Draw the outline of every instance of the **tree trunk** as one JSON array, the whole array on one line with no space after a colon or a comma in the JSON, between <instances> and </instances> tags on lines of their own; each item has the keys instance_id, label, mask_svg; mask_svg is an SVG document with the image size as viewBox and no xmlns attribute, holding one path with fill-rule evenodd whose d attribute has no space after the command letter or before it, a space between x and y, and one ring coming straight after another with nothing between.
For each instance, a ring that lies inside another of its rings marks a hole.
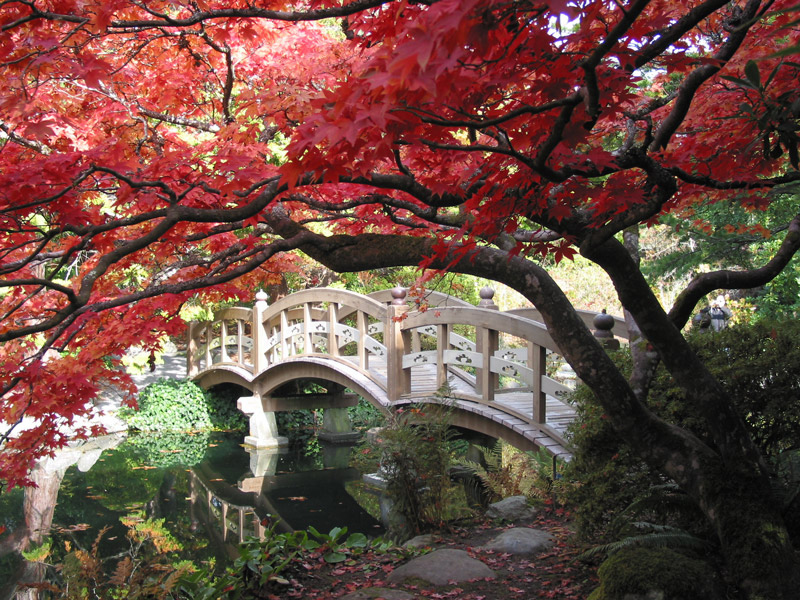
<instances>
[{"instance_id":1,"label":"tree trunk","mask_svg":"<svg viewBox=\"0 0 800 600\"><path fill-rule=\"evenodd\" d=\"M715 475L708 474L708 491L700 500L701 506L715 528L730 577L736 581L749 600L795 600L800 592L800 558L794 549L778 505L774 502L769 489L764 489L760 477L745 478L739 469L734 474L720 468Z\"/></svg>"}]
</instances>

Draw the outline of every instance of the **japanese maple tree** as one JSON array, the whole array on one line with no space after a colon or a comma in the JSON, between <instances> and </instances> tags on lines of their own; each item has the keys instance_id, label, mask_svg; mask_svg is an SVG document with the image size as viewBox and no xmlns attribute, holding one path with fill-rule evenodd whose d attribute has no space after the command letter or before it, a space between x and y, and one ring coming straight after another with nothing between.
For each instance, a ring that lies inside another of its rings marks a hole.
<instances>
[{"instance_id":1,"label":"japanese maple tree","mask_svg":"<svg viewBox=\"0 0 800 600\"><path fill-rule=\"evenodd\" d=\"M796 591L799 563L770 486L768 468L723 389L689 348L681 332L700 298L714 290L751 287L769 282L791 262L800 244L800 215L786 224L778 252L753 270L721 270L696 276L672 306L661 306L638 267L636 229L665 215L691 220L698 206L723 202L763 210L784 187L798 181L798 27L791 0L695 1L450 0L256 1L8 0L0 3L0 128L3 144L0 160L0 417L11 426L25 413L39 418L42 426L5 443L0 464L6 482L23 482L31 460L64 442L58 424L72 421L103 383L125 385L114 358L130 345L156 348L161 335L181 330L178 308L199 291L203 299L246 296L294 265L294 248L339 271L418 264L491 278L514 287L540 309L550 332L579 376L594 390L617 431L654 467L672 478L696 501L716 530L731 571L752 598L790 598ZM566 259L578 252L606 269L642 342L633 344L637 367L628 379L611 362L537 259L544 254ZM655 361L661 361L706 417L713 446L653 416L644 405Z\"/></svg>"}]
</instances>

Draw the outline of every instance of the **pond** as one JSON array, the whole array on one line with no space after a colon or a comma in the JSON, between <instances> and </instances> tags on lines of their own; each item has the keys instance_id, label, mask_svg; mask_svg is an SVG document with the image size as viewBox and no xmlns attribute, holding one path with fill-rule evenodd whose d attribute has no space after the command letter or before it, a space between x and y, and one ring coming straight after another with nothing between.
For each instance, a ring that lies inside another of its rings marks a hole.
<instances>
[{"instance_id":1,"label":"pond","mask_svg":"<svg viewBox=\"0 0 800 600\"><path fill-rule=\"evenodd\" d=\"M175 550L175 557L218 566L236 554L237 544L247 536L258 536L274 524L277 530L304 529L312 526L324 534L338 526L347 526L349 531L375 536L384 533L379 498L362 481L361 473L348 466L351 446L327 445L315 439L295 452L244 449L241 434L200 433L194 434L111 436L91 440L80 448L67 449L33 470L37 489L11 491L0 498L0 525L7 529L0 539L0 600L4 581L13 581L21 560L13 545L28 537L33 548L44 540L49 546L48 564L58 563L66 553L65 547L90 549L102 530L107 528L98 545L98 556L111 557L130 550L133 541L128 532L138 524L146 523L151 530L159 532Z\"/></svg>"}]
</instances>

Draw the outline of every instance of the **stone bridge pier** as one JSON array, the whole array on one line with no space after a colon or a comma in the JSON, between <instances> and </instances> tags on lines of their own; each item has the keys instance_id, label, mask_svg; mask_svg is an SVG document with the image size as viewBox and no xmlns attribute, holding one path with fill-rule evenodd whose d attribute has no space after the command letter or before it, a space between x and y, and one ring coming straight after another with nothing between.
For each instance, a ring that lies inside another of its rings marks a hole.
<instances>
[{"instance_id":1,"label":"stone bridge pier","mask_svg":"<svg viewBox=\"0 0 800 600\"><path fill-rule=\"evenodd\" d=\"M269 395L256 394L239 398L237 405L242 412L249 416L249 432L244 441L245 445L258 449L283 447L289 444L287 438L278 435L276 412L309 409L321 409L323 413L323 427L318 433L318 438L330 444L349 444L359 440L360 434L353 430L347 409L358 404L358 395L345 392L345 388L338 384L328 382L326 391L321 393L293 393L280 388Z\"/></svg>"}]
</instances>

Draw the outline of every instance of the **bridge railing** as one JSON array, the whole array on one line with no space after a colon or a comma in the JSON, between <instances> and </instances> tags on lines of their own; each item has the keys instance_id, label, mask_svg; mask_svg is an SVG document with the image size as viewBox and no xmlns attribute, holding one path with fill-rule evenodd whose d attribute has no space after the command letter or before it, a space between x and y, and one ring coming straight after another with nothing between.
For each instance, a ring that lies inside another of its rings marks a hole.
<instances>
[{"instance_id":1,"label":"bridge railing","mask_svg":"<svg viewBox=\"0 0 800 600\"><path fill-rule=\"evenodd\" d=\"M502 394L529 392L531 404L517 411L521 418L543 426L547 420L547 396L555 397L570 390L547 374L547 355L561 355L545 326L533 318L540 317L535 309L520 309L500 313L492 301L493 291L487 287L482 292L478 308L443 294L431 294L429 310L409 312L405 289L397 288L367 296L339 289L318 288L296 292L268 306L264 292L259 292L253 309L226 309L216 314L213 322L190 325L188 364L189 376L218 365L235 365L257 375L272 365L298 357L320 356L344 362L366 374L385 391L391 403L412 392L412 373L417 366L434 365L436 388L444 386L452 376L469 383L479 402L491 404ZM616 318L613 334L626 338L624 323ZM581 316L588 325L597 314L586 312Z\"/></svg>"},{"instance_id":2,"label":"bridge railing","mask_svg":"<svg viewBox=\"0 0 800 600\"><path fill-rule=\"evenodd\" d=\"M239 366L251 371L253 367L252 353L253 345L253 309L235 307L223 309L215 314L212 321L202 322L190 322L189 326L187 350L187 370L190 377L202 370L210 368L214 365L226 364Z\"/></svg>"},{"instance_id":3,"label":"bridge railing","mask_svg":"<svg viewBox=\"0 0 800 600\"><path fill-rule=\"evenodd\" d=\"M190 501L193 517L203 517L209 525L217 528L223 542L243 543L249 536L264 540L266 529L252 505L234 503L222 498L213 491L207 484L194 470L190 469L189 474Z\"/></svg>"},{"instance_id":4,"label":"bridge railing","mask_svg":"<svg viewBox=\"0 0 800 600\"><path fill-rule=\"evenodd\" d=\"M256 304L254 319L258 323L254 366L258 373L273 364L293 357L320 355L345 361L366 373L370 372L370 359L374 357L386 360L387 354L385 339L388 310L386 305L374 299L344 290L325 288L318 288L297 292L278 301L270 306ZM386 384L384 376L382 383L384 389Z\"/></svg>"},{"instance_id":5,"label":"bridge railing","mask_svg":"<svg viewBox=\"0 0 800 600\"><path fill-rule=\"evenodd\" d=\"M452 307L411 314L401 324L405 347L402 358L402 393L409 393L413 367L424 365L436 365L436 388L446 385L449 377L456 376L473 385L480 403L493 403L499 394L510 392L530 392L533 422L540 424L546 423L546 397L568 392L570 388L547 376L547 352L560 353L543 324L521 317L478 307ZM419 335L423 343L419 345L414 344L413 334ZM521 417L529 421L528 410L519 410Z\"/></svg>"}]
</instances>

